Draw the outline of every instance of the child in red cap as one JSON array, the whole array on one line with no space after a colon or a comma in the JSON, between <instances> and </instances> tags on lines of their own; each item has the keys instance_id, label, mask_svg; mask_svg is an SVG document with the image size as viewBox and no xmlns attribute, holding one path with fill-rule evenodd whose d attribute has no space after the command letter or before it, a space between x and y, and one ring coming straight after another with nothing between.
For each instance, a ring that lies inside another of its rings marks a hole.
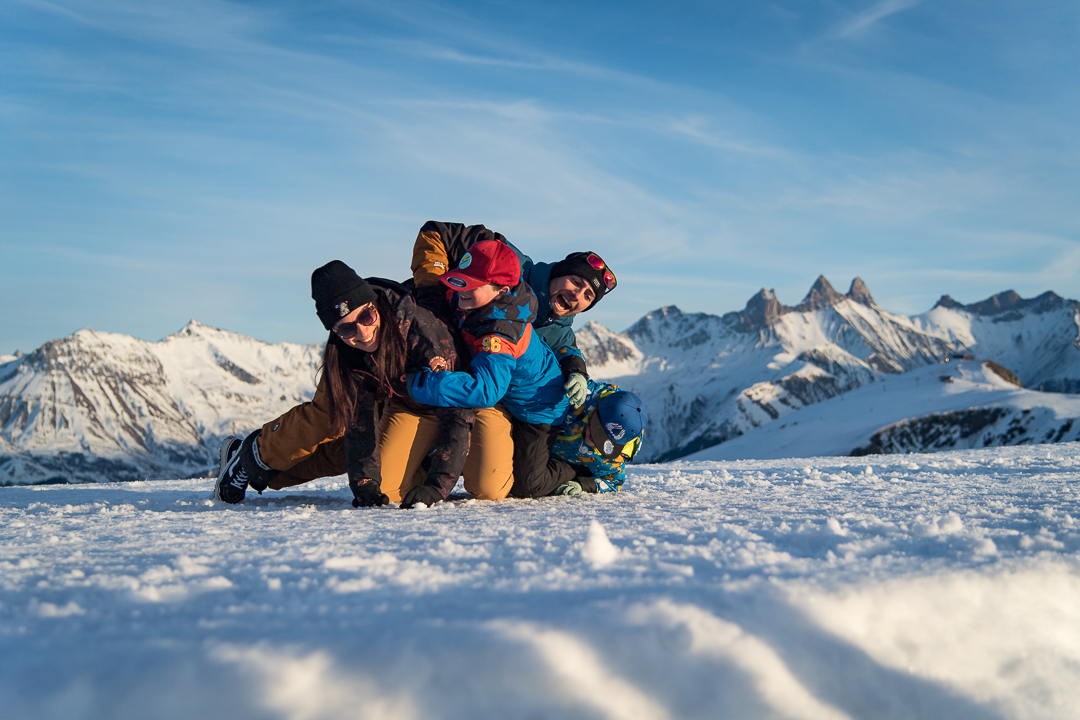
<instances>
[{"instance_id":1,"label":"child in red cap","mask_svg":"<svg viewBox=\"0 0 1080 720\"><path fill-rule=\"evenodd\" d=\"M421 372L409 377L407 387L411 397L422 404L445 407L486 408L501 402L514 418L514 456L515 482L540 470L519 462L519 458L536 455L527 452L533 444L548 443L552 425L559 425L568 408L562 373L555 355L548 345L534 335L531 322L535 319L538 302L529 285L521 280L520 262L511 248L497 240L475 243L462 258L457 268L439 278L453 293L449 301L454 322L473 354L469 372Z\"/></svg>"}]
</instances>

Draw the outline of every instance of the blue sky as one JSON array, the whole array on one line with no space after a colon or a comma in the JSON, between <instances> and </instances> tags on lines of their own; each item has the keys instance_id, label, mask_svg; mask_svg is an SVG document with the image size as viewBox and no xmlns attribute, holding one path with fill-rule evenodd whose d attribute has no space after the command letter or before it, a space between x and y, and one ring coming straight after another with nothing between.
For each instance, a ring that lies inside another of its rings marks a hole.
<instances>
[{"instance_id":1,"label":"blue sky","mask_svg":"<svg viewBox=\"0 0 1080 720\"><path fill-rule=\"evenodd\" d=\"M364 274L405 279L415 232L428 219L481 223L502 232L537 260L555 260L576 249L596 249L613 265L621 286L586 316L619 331L660 305L716 313L740 309L760 287L775 288L782 302L795 305L821 273L842 291L859 274L885 309L908 314L927 311L942 293L970 303L1011 287L1027 298L1048 289L1080 298L1080 2L1070 1L925 0L734 2L294 2L9 0L0 6L0 352L26 351L85 326L157 340L194 319L271 341L315 342L324 338L308 293L311 269L339 257Z\"/></svg>"}]
</instances>

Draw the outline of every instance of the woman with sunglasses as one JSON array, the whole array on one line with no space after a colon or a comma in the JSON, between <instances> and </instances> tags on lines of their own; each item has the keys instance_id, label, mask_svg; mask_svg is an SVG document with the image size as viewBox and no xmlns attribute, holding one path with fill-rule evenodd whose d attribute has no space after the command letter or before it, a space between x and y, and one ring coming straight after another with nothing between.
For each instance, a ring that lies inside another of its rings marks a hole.
<instances>
[{"instance_id":1,"label":"woman with sunglasses","mask_svg":"<svg viewBox=\"0 0 1080 720\"><path fill-rule=\"evenodd\" d=\"M418 502L430 504L447 496L462 473L474 411L451 408L427 408L412 401L405 390L405 374L426 369L436 371L461 369L453 335L429 311L417 306L411 294L400 284L376 278L362 279L342 261L332 261L312 273L312 293L318 317L330 333L324 351L320 377L314 397L242 439L231 435L222 443L215 497L229 503L241 503L249 485L260 493L267 488L278 489L348 472L354 507L400 502L406 507ZM411 424L425 429L410 448L379 452L379 412L383 423ZM430 461L426 472L417 472L426 457Z\"/></svg>"}]
</instances>

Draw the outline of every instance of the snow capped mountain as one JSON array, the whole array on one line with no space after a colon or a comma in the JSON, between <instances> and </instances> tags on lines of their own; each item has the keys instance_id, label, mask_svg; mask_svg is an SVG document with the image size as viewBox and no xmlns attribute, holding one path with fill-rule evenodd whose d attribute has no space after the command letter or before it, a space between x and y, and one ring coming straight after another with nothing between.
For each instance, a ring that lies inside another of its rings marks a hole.
<instances>
[{"instance_id":1,"label":"snow capped mountain","mask_svg":"<svg viewBox=\"0 0 1080 720\"><path fill-rule=\"evenodd\" d=\"M956 346L976 350L980 356L990 358L1015 372L1025 387L1052 392L1080 393L1080 302L1064 299L1050 291L1026 300L1010 290L970 305L962 305L946 295L942 297L930 312L911 318L915 326L945 339Z\"/></svg>"},{"instance_id":2,"label":"snow capped mountain","mask_svg":"<svg viewBox=\"0 0 1080 720\"><path fill-rule=\"evenodd\" d=\"M771 459L839 455L862 455L925 452L1080 440L1080 396L1021 389L1005 369L977 358L932 365L886 378L789 414L782 419L751 430L734 439L685 456L685 460Z\"/></svg>"},{"instance_id":3,"label":"snow capped mountain","mask_svg":"<svg viewBox=\"0 0 1080 720\"><path fill-rule=\"evenodd\" d=\"M975 353L1014 371L1025 386L1057 391L1080 389L1080 304L1049 293L1027 301L1010 291L972 305L962 305L945 296L929 313L913 317L894 315L878 307L862 279L856 277L845 295L835 290L825 277L819 277L804 300L793 308L780 303L773 292L763 289L751 298L744 310L721 316L683 313L673 305L651 312L622 334L615 334L593 322L578 331L578 342L590 363L590 373L640 394L650 409L652 422L641 459L649 462L674 459L736 438L806 407L943 360L956 353Z\"/></svg>"},{"instance_id":4,"label":"snow capped mountain","mask_svg":"<svg viewBox=\"0 0 1080 720\"><path fill-rule=\"evenodd\" d=\"M877 305L862 279L856 278L844 295L820 276L801 303L792 307L781 304L773 291L761 289L741 311L722 315L688 314L671 305L649 313L622 334L587 322L576 334L594 377L608 379L643 396L652 420L641 461L664 461L704 451L708 459L785 457L800 453L897 452L1076 439L1070 420L1080 416L1080 406L1056 392L1080 392L1080 304L1049 292L1027 301L1011 291L965 306L945 295L929 312L911 317L891 314ZM158 343L88 329L46 344L26 356L0 356L0 484L204 475L213 464L219 439L230 432L247 432L312 396L321 347L283 343L272 345L194 322ZM962 354L979 359L961 361L966 369L949 388L935 378L947 373L939 362Z\"/></svg>"},{"instance_id":5,"label":"snow capped mountain","mask_svg":"<svg viewBox=\"0 0 1080 720\"><path fill-rule=\"evenodd\" d=\"M156 476L186 476L205 473L212 463L220 437L231 432L247 432L312 395L321 347L284 343L272 345L192 321L179 332L155 343L117 334L85 330L46 344L32 353L0 365L0 484L69 480L141 479Z\"/></svg>"}]
</instances>

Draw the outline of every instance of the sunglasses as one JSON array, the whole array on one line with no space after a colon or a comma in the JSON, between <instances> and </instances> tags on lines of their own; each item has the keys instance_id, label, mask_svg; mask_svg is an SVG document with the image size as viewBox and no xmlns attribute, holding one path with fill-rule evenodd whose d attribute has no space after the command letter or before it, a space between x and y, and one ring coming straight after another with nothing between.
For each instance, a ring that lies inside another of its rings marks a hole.
<instances>
[{"instance_id":1,"label":"sunglasses","mask_svg":"<svg viewBox=\"0 0 1080 720\"><path fill-rule=\"evenodd\" d=\"M617 286L617 281L613 273L600 256L592 252L586 254L586 259L590 266L598 270L604 270L602 278L608 291L612 290Z\"/></svg>"},{"instance_id":2,"label":"sunglasses","mask_svg":"<svg viewBox=\"0 0 1080 720\"><path fill-rule=\"evenodd\" d=\"M358 334L360 326L371 327L378 319L378 314L374 307L369 305L363 308L357 318L354 322L341 323L333 328L333 332L343 339L347 340Z\"/></svg>"}]
</instances>

